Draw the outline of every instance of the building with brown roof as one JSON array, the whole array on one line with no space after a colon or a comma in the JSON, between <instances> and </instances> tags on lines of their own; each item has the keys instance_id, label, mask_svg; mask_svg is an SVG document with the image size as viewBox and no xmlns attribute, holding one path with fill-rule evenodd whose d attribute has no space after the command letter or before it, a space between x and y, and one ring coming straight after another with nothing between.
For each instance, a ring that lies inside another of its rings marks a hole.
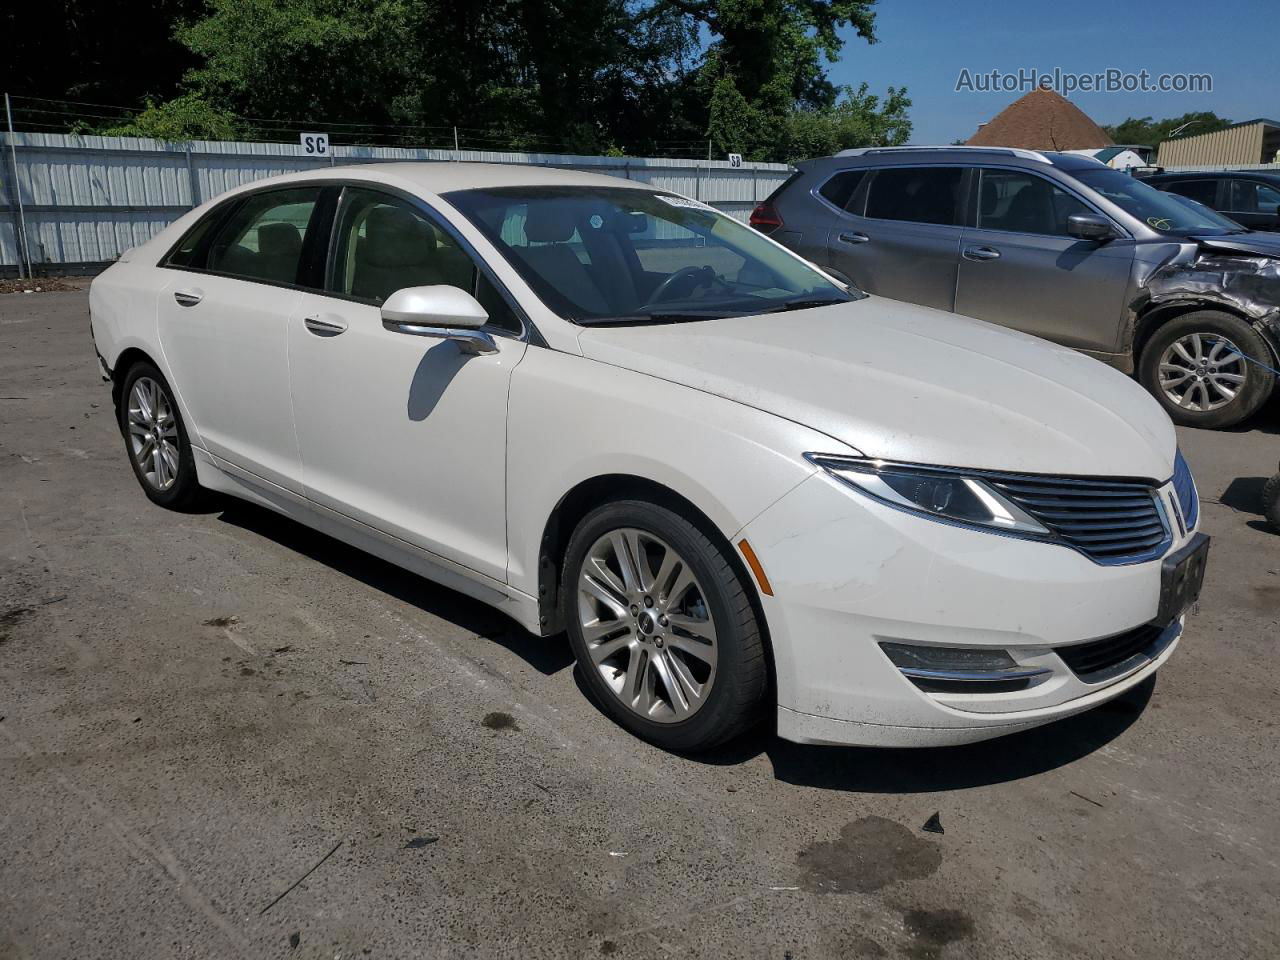
<instances>
[{"instance_id":1,"label":"building with brown roof","mask_svg":"<svg viewBox=\"0 0 1280 960\"><path fill-rule=\"evenodd\" d=\"M973 146L996 146L1058 151L1101 148L1113 146L1113 142L1102 129L1077 107L1052 89L1036 88L1008 106L989 122L980 126L978 130L965 144Z\"/></svg>"}]
</instances>

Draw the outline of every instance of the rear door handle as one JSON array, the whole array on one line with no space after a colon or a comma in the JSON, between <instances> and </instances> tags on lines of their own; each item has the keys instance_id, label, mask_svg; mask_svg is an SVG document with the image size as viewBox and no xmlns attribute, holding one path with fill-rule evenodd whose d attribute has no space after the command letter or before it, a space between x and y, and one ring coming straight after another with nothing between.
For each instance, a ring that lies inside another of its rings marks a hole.
<instances>
[{"instance_id":1,"label":"rear door handle","mask_svg":"<svg viewBox=\"0 0 1280 960\"><path fill-rule=\"evenodd\" d=\"M191 307L196 305L201 302L203 294L199 291L191 291L179 290L174 292L174 299L180 305L186 307Z\"/></svg>"},{"instance_id":2,"label":"rear door handle","mask_svg":"<svg viewBox=\"0 0 1280 960\"><path fill-rule=\"evenodd\" d=\"M963 249L962 254L966 259L973 261L985 261L998 259L1001 255L999 251L989 246L968 246Z\"/></svg>"},{"instance_id":3,"label":"rear door handle","mask_svg":"<svg viewBox=\"0 0 1280 960\"><path fill-rule=\"evenodd\" d=\"M859 244L869 242L870 237L864 233L860 232L848 232L839 234L838 239L842 242L850 244Z\"/></svg>"},{"instance_id":4,"label":"rear door handle","mask_svg":"<svg viewBox=\"0 0 1280 960\"><path fill-rule=\"evenodd\" d=\"M347 323L339 317L327 315L317 315L304 318L304 325L311 333L323 337L332 337L343 333L347 328Z\"/></svg>"}]
</instances>

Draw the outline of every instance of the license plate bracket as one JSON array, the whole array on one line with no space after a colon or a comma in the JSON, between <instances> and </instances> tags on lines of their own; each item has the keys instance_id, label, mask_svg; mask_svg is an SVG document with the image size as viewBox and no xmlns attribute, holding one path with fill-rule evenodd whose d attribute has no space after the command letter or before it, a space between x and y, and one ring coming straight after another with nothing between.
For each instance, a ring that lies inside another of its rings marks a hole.
<instances>
[{"instance_id":1,"label":"license plate bracket","mask_svg":"<svg viewBox=\"0 0 1280 960\"><path fill-rule=\"evenodd\" d=\"M1155 622L1163 625L1171 623L1182 615L1198 601L1202 587L1209 553L1210 537L1198 532L1189 543L1163 560L1162 564L1159 614Z\"/></svg>"}]
</instances>

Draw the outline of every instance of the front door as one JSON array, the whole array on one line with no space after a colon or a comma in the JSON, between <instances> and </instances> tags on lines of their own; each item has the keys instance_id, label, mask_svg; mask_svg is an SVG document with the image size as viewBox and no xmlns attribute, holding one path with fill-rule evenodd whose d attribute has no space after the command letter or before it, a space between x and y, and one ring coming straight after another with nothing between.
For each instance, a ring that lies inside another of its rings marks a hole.
<instances>
[{"instance_id":1,"label":"front door","mask_svg":"<svg viewBox=\"0 0 1280 960\"><path fill-rule=\"evenodd\" d=\"M959 313L1017 329L1081 350L1110 354L1119 350L1119 336L1134 254L1132 240L1117 239L1101 243L1076 239L1066 232L1068 215L1096 212L1081 200L1040 175L1021 170L986 168L979 170L977 226L965 228L961 244L955 311Z\"/></svg>"},{"instance_id":2,"label":"front door","mask_svg":"<svg viewBox=\"0 0 1280 960\"><path fill-rule=\"evenodd\" d=\"M419 204L372 189L346 188L338 209L326 293L303 293L294 311L288 333L292 394L306 493L312 500L347 517L498 580L505 581L507 552L505 511L507 402L510 375L526 349L516 312L452 231ZM471 292L489 312L497 353L467 355L453 342L394 333L381 325L380 304L398 288L450 284Z\"/></svg>"},{"instance_id":3,"label":"front door","mask_svg":"<svg viewBox=\"0 0 1280 960\"><path fill-rule=\"evenodd\" d=\"M309 225L316 216L320 187L269 190L248 196L217 226L217 234L200 249L200 262L174 268L157 306L159 338L177 389L208 452L249 473L300 493L298 450L294 436L293 411L289 388L288 327L302 294L296 286Z\"/></svg>"}]
</instances>

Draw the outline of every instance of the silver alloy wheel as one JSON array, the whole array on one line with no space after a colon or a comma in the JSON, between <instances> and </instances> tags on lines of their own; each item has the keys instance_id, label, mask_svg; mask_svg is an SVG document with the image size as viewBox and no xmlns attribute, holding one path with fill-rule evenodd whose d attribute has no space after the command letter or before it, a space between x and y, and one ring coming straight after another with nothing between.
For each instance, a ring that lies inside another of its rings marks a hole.
<instances>
[{"instance_id":1,"label":"silver alloy wheel","mask_svg":"<svg viewBox=\"0 0 1280 960\"><path fill-rule=\"evenodd\" d=\"M705 704L716 677L717 638L706 595L686 561L669 545L651 533L632 528L622 528L608 532L595 541L585 557L578 582L578 609L582 632L590 658L609 688L632 711L650 720L665 724L686 720Z\"/></svg>"},{"instance_id":2,"label":"silver alloy wheel","mask_svg":"<svg viewBox=\"0 0 1280 960\"><path fill-rule=\"evenodd\" d=\"M179 466L179 439L176 418L165 390L158 382L148 377L139 377L134 383L129 396L127 416L130 449L134 460L149 486L158 491L168 490L177 479Z\"/></svg>"},{"instance_id":3,"label":"silver alloy wheel","mask_svg":"<svg viewBox=\"0 0 1280 960\"><path fill-rule=\"evenodd\" d=\"M1168 347L1160 359L1158 374L1160 385L1166 396L1180 407L1197 412L1208 412L1222 408L1233 401L1247 380L1247 361L1235 343L1217 334L1192 333L1177 340Z\"/></svg>"}]
</instances>

